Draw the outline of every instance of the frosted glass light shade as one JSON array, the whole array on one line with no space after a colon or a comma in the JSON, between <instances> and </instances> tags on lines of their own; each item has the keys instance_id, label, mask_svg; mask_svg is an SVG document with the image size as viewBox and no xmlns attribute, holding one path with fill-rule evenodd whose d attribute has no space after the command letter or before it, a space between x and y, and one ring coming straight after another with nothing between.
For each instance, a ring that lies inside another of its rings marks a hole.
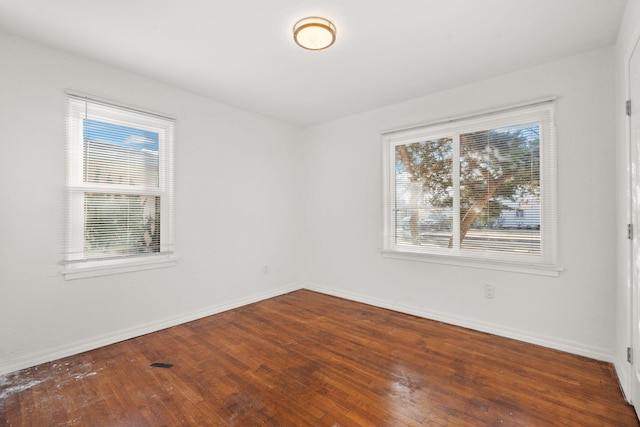
<instances>
[{"instance_id":1,"label":"frosted glass light shade","mask_svg":"<svg viewBox=\"0 0 640 427\"><path fill-rule=\"evenodd\" d=\"M318 17L308 17L300 20L294 25L293 32L295 42L302 47L309 50L319 50L326 49L334 43L336 38L336 29L332 22L326 19Z\"/></svg>"}]
</instances>

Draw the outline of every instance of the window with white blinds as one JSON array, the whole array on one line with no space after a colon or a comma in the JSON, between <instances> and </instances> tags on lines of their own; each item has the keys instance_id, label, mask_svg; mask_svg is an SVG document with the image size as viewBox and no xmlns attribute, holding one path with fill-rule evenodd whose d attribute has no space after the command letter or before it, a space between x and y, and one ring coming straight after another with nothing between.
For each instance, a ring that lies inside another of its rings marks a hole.
<instances>
[{"instance_id":1,"label":"window with white blinds","mask_svg":"<svg viewBox=\"0 0 640 427\"><path fill-rule=\"evenodd\" d=\"M422 126L388 132L383 135L385 187L384 232L384 252L392 257L405 254L413 258L450 263L468 262L475 266L557 274L557 242L555 104L553 100L544 100L524 106Z\"/></svg>"},{"instance_id":2,"label":"window with white blinds","mask_svg":"<svg viewBox=\"0 0 640 427\"><path fill-rule=\"evenodd\" d=\"M85 277L173 265L173 149L174 119L74 94L67 94L67 217L63 272L66 278Z\"/></svg>"}]
</instances>

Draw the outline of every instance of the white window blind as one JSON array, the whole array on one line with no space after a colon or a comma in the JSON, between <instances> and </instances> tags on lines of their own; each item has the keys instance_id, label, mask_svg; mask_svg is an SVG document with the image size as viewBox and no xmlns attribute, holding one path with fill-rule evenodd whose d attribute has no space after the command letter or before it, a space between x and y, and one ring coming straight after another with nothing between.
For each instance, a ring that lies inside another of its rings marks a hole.
<instances>
[{"instance_id":1,"label":"white window blind","mask_svg":"<svg viewBox=\"0 0 640 427\"><path fill-rule=\"evenodd\" d=\"M384 228L384 252L404 253L422 257L427 260L457 259L492 264L531 266L535 268L557 270L556 148L554 118L555 104L551 99L520 107L390 132L383 135L385 187Z\"/></svg>"},{"instance_id":2,"label":"white window blind","mask_svg":"<svg viewBox=\"0 0 640 427\"><path fill-rule=\"evenodd\" d=\"M63 272L67 278L82 277L167 265L173 263L173 147L174 119L74 94L67 94L67 216Z\"/></svg>"}]
</instances>

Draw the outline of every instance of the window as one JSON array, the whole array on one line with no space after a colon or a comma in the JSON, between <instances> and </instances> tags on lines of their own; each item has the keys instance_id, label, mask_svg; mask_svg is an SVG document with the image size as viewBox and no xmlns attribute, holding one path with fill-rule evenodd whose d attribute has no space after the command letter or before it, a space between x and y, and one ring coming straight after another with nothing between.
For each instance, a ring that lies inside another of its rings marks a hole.
<instances>
[{"instance_id":1,"label":"window","mask_svg":"<svg viewBox=\"0 0 640 427\"><path fill-rule=\"evenodd\" d=\"M173 265L173 142L174 120L161 116L75 95L67 95L67 219L63 273L66 278L85 277Z\"/></svg>"},{"instance_id":2,"label":"window","mask_svg":"<svg viewBox=\"0 0 640 427\"><path fill-rule=\"evenodd\" d=\"M433 124L388 132L383 135L385 184L384 239L383 253L387 256L545 274L557 275L556 179L554 101L546 100L525 106Z\"/></svg>"}]
</instances>

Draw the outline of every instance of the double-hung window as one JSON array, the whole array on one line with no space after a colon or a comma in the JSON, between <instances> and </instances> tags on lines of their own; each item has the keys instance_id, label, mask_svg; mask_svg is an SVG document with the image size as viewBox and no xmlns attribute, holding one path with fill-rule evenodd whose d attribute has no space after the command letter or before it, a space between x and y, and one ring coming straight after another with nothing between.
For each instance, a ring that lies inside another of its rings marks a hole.
<instances>
[{"instance_id":1,"label":"double-hung window","mask_svg":"<svg viewBox=\"0 0 640 427\"><path fill-rule=\"evenodd\" d=\"M383 252L386 256L543 274L557 275L556 152L554 116L555 104L553 100L544 100L523 106L421 126L391 131L383 134L384 160L384 233Z\"/></svg>"},{"instance_id":2,"label":"double-hung window","mask_svg":"<svg viewBox=\"0 0 640 427\"><path fill-rule=\"evenodd\" d=\"M175 261L173 255L173 146L174 120L160 115L67 93L67 174L66 178L67 200L65 248L62 272L66 278L86 277L172 265Z\"/></svg>"}]
</instances>

